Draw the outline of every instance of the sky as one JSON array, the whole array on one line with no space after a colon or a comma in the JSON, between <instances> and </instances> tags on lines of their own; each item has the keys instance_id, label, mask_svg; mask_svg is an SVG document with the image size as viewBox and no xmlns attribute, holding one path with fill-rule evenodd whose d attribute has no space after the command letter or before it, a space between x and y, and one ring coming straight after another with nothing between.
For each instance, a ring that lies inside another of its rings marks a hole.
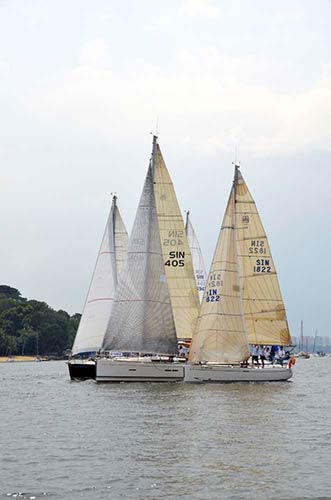
<instances>
[{"instance_id":1,"label":"sky","mask_svg":"<svg viewBox=\"0 0 331 500\"><path fill-rule=\"evenodd\" d=\"M279 277L292 335L298 335L302 318L306 335L312 335L317 327L320 336L331 335L329 312L331 308L330 282L331 220L329 213L331 170L331 61L331 0L300 0L269 2L261 0L168 0L164 3L147 0L56 0L0 0L0 278L0 282L18 288L25 297L46 301L55 309L64 309L73 314L82 310L111 201L111 193L116 192L124 222L130 232L141 192L151 151L152 132L158 131L160 146L175 187L181 210L189 210L208 268L214 251L233 177L233 160L240 161L242 172L255 200L266 230Z\"/></svg>"}]
</instances>

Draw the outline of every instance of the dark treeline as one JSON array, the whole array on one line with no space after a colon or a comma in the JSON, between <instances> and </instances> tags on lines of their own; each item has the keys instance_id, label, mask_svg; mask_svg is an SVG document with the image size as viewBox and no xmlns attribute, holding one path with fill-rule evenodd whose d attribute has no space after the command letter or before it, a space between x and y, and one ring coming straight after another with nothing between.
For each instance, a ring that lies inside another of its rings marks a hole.
<instances>
[{"instance_id":1,"label":"dark treeline","mask_svg":"<svg viewBox=\"0 0 331 500\"><path fill-rule=\"evenodd\" d=\"M62 356L66 350L71 349L81 315L77 314L71 316L64 310L55 311L44 302L33 300L29 300L21 296L20 292L16 289L6 285L0 285L0 356L15 355L47 355Z\"/></svg>"}]
</instances>

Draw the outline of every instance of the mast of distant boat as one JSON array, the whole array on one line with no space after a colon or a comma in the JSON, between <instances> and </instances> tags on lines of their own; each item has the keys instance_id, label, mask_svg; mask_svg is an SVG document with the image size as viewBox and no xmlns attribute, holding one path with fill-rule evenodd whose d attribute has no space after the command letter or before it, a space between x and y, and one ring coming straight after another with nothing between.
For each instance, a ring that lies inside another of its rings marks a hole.
<instances>
[{"instance_id":1,"label":"mast of distant boat","mask_svg":"<svg viewBox=\"0 0 331 500\"><path fill-rule=\"evenodd\" d=\"M318 331L316 328L315 333L313 347L313 353L315 353L316 343Z\"/></svg>"}]
</instances>

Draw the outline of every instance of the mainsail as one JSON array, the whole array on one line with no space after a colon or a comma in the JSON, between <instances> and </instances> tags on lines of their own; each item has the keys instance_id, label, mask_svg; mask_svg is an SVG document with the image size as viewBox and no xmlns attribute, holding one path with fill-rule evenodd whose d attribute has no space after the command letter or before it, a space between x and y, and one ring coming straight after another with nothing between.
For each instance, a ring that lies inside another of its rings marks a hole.
<instances>
[{"instance_id":1,"label":"mainsail","mask_svg":"<svg viewBox=\"0 0 331 500\"><path fill-rule=\"evenodd\" d=\"M154 139L153 153L133 227L126 259L119 281L116 292L112 312L103 344L103 350L126 351L144 353L159 353L172 355L177 353L177 341L176 332L165 270L154 191L155 186L153 181L154 177L155 141Z\"/></svg>"},{"instance_id":2,"label":"mainsail","mask_svg":"<svg viewBox=\"0 0 331 500\"><path fill-rule=\"evenodd\" d=\"M238 262L236 252L234 192L234 186L230 195L207 281L196 329L194 333L190 350L190 359L191 363L203 362L236 363L249 359L249 352L244 320L239 282Z\"/></svg>"},{"instance_id":3,"label":"mainsail","mask_svg":"<svg viewBox=\"0 0 331 500\"><path fill-rule=\"evenodd\" d=\"M235 198L237 237L238 258L240 267L241 283L246 326L248 334L249 344L282 345L289 345L291 341L284 304L282 299L275 267L266 235L254 201L237 166L235 172Z\"/></svg>"},{"instance_id":4,"label":"mainsail","mask_svg":"<svg viewBox=\"0 0 331 500\"><path fill-rule=\"evenodd\" d=\"M165 269L178 339L191 339L198 315L199 301L198 291L196 287L191 254L185 232L184 224L172 182L160 150L156 137L154 137L153 147L154 169L154 187L157 215L163 253Z\"/></svg>"},{"instance_id":5,"label":"mainsail","mask_svg":"<svg viewBox=\"0 0 331 500\"><path fill-rule=\"evenodd\" d=\"M96 263L84 308L72 349L72 355L90 352L95 352L100 349L109 319L112 306L119 273L121 269L127 246L128 236L116 203L116 196L114 196Z\"/></svg>"},{"instance_id":6,"label":"mainsail","mask_svg":"<svg viewBox=\"0 0 331 500\"><path fill-rule=\"evenodd\" d=\"M189 216L190 212L188 210L186 213L186 219L185 230L188 242L190 248L195 276L196 284L199 295L200 303L203 297L206 281L206 271L203 257L200 246Z\"/></svg>"}]
</instances>

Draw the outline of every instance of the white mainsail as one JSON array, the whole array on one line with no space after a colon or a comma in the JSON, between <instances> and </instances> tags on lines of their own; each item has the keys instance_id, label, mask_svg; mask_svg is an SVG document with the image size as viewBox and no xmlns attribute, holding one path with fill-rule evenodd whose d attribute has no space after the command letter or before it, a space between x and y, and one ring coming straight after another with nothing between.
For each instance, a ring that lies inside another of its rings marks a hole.
<instances>
[{"instance_id":1,"label":"white mainsail","mask_svg":"<svg viewBox=\"0 0 331 500\"><path fill-rule=\"evenodd\" d=\"M152 156L133 227L126 259L119 281L116 292L112 312L103 344L103 349L107 351L124 351L144 353L159 353L173 355L177 353L177 341L176 332L166 275L160 236L159 225L155 199L155 184L154 180L155 166L156 138L154 138Z\"/></svg>"},{"instance_id":2,"label":"white mainsail","mask_svg":"<svg viewBox=\"0 0 331 500\"><path fill-rule=\"evenodd\" d=\"M206 271L203 257L200 246L189 215L190 213L188 210L186 213L186 220L185 229L188 242L190 248L195 276L196 284L199 295L200 303L201 303L204 293L207 275Z\"/></svg>"},{"instance_id":3,"label":"white mainsail","mask_svg":"<svg viewBox=\"0 0 331 500\"><path fill-rule=\"evenodd\" d=\"M234 193L233 185L229 199L223 221L207 281L196 329L193 336L189 360L193 363L203 362L226 363L237 363L249 359L249 352L239 282L239 272L236 251L236 239Z\"/></svg>"},{"instance_id":4,"label":"white mainsail","mask_svg":"<svg viewBox=\"0 0 331 500\"><path fill-rule=\"evenodd\" d=\"M187 239L183 220L173 185L156 138L154 137L153 155L154 161L154 186L155 198L161 242L163 252L165 269L178 339L191 339L198 315L199 303L199 298L196 286L191 254Z\"/></svg>"},{"instance_id":5,"label":"white mainsail","mask_svg":"<svg viewBox=\"0 0 331 500\"><path fill-rule=\"evenodd\" d=\"M92 278L84 308L72 349L72 355L81 353L94 352L98 351L101 347L109 319L113 303L118 278L126 252L128 240L128 236L116 203L116 196L113 196L112 204Z\"/></svg>"},{"instance_id":6,"label":"white mainsail","mask_svg":"<svg viewBox=\"0 0 331 500\"><path fill-rule=\"evenodd\" d=\"M284 304L282 298L275 267L266 234L253 199L238 167L235 169L235 198L238 256L240 270L242 295L249 344L278 345L289 345L291 341Z\"/></svg>"}]
</instances>

